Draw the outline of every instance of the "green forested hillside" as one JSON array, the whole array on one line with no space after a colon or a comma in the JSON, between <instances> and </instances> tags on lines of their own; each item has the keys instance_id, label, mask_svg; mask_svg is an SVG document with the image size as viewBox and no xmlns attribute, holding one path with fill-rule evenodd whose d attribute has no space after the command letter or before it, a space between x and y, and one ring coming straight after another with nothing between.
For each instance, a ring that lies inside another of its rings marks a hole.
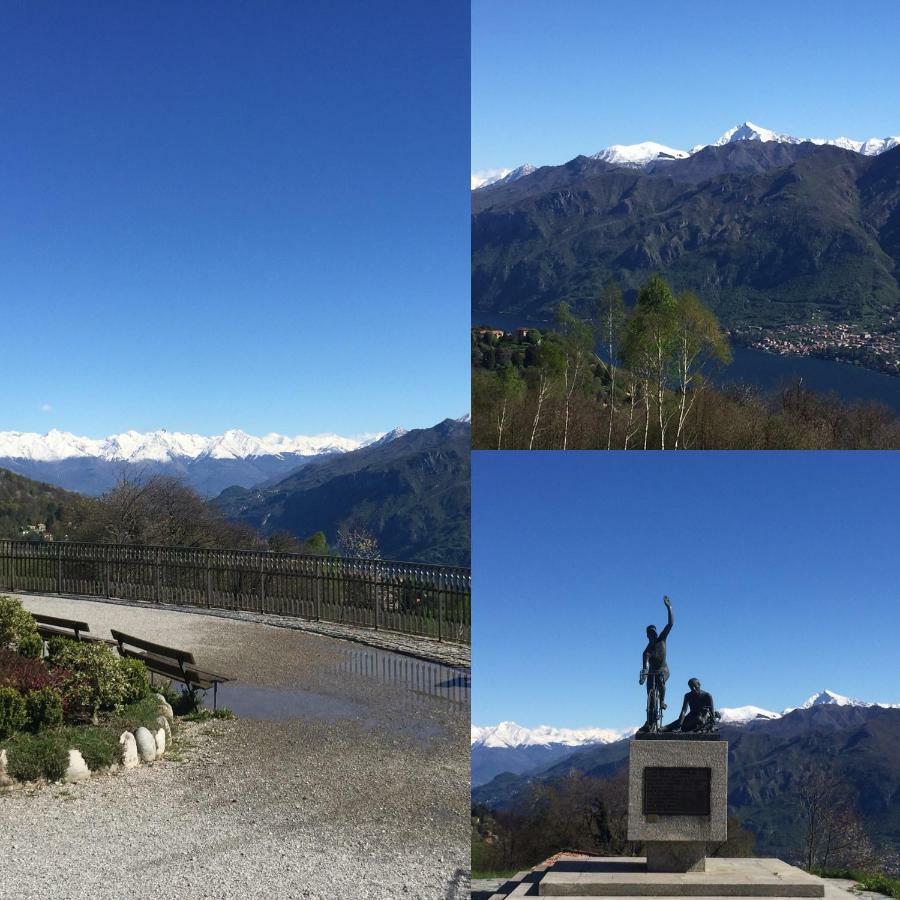
<instances>
[{"instance_id":1,"label":"green forested hillside","mask_svg":"<svg viewBox=\"0 0 900 900\"><path fill-rule=\"evenodd\" d=\"M67 526L80 520L84 510L86 498L51 485L31 480L4 469L0 469L0 538L20 538L27 527L43 523L56 539L65 536Z\"/></svg>"},{"instance_id":2,"label":"green forested hillside","mask_svg":"<svg viewBox=\"0 0 900 900\"><path fill-rule=\"evenodd\" d=\"M230 519L250 525L266 534L285 531L302 538L321 529L332 546L342 525L361 526L374 535L384 558L468 566L470 557L469 540L469 464L471 429L469 423L448 419L432 428L413 430L389 442L311 463L270 488L254 490L228 489L214 503Z\"/></svg>"},{"instance_id":3,"label":"green forested hillside","mask_svg":"<svg viewBox=\"0 0 900 900\"><path fill-rule=\"evenodd\" d=\"M513 183L473 194L473 309L541 319L564 300L580 311L596 299L607 280L613 277L630 293L653 273L662 273L676 290L696 290L727 327L750 325L765 327L808 321L811 317L883 327L900 308L900 147L873 158L828 146L741 143L709 148L685 160L669 161L648 173L580 159L561 167L547 167Z\"/></svg>"}]
</instances>

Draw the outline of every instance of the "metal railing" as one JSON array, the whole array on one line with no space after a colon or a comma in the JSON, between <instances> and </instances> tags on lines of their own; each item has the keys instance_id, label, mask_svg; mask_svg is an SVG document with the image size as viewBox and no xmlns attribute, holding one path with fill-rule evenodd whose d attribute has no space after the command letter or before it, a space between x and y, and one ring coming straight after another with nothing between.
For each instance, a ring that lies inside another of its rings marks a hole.
<instances>
[{"instance_id":1,"label":"metal railing","mask_svg":"<svg viewBox=\"0 0 900 900\"><path fill-rule=\"evenodd\" d=\"M0 589L42 593L73 594L274 614L392 631L469 644L471 580L470 569L380 560L363 560L246 550L227 550L105 544L0 540Z\"/></svg>"}]
</instances>

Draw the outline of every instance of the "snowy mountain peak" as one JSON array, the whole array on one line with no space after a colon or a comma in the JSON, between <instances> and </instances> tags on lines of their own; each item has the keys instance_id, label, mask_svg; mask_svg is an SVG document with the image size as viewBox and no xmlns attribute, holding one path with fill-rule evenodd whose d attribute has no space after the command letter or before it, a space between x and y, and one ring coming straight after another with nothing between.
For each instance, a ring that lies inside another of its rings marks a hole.
<instances>
[{"instance_id":1,"label":"snowy mountain peak","mask_svg":"<svg viewBox=\"0 0 900 900\"><path fill-rule=\"evenodd\" d=\"M870 705L863 701L852 699L838 694L826 689L810 697L800 708L807 709L814 706L827 705L852 706L865 706Z\"/></svg>"},{"instance_id":2,"label":"snowy mountain peak","mask_svg":"<svg viewBox=\"0 0 900 900\"><path fill-rule=\"evenodd\" d=\"M688 152L669 147L652 141L647 141L631 145L613 145L602 150L594 155L593 158L616 165L635 168L640 168L657 159L678 159L685 158L690 155Z\"/></svg>"},{"instance_id":3,"label":"snowy mountain peak","mask_svg":"<svg viewBox=\"0 0 900 900\"><path fill-rule=\"evenodd\" d=\"M776 142L791 144L799 144L808 141L815 144L835 146L868 156L875 156L900 146L900 135L868 139L864 141L852 139L845 136L832 139L822 138L803 138L771 130L749 121L731 127L711 144L696 144L688 152L651 141L630 145L614 144L594 154L593 158L623 167L644 169L658 159L684 159L708 147L719 147L739 141ZM499 186L529 175L537 169L533 166L526 164L513 170L503 169L489 178L473 178L472 185L475 190L491 186Z\"/></svg>"},{"instance_id":4,"label":"snowy mountain peak","mask_svg":"<svg viewBox=\"0 0 900 900\"><path fill-rule=\"evenodd\" d=\"M495 174L485 178L479 179L473 179L473 189L478 190L492 186L498 186L512 182L531 174L536 171L536 167L530 164L526 163L512 170L502 169Z\"/></svg>"},{"instance_id":5,"label":"snowy mountain peak","mask_svg":"<svg viewBox=\"0 0 900 900\"><path fill-rule=\"evenodd\" d=\"M559 744L570 746L578 746L590 743L610 743L633 733L635 729L618 730L595 728L578 729L556 728L544 725L529 729L507 720L495 726L480 727L473 725L471 731L471 743L482 747L505 748Z\"/></svg>"},{"instance_id":6,"label":"snowy mountain peak","mask_svg":"<svg viewBox=\"0 0 900 900\"><path fill-rule=\"evenodd\" d=\"M722 146L729 143L748 140L765 142L772 141L795 144L802 143L802 139L779 133L747 121L728 130L714 142L712 146Z\"/></svg>"}]
</instances>

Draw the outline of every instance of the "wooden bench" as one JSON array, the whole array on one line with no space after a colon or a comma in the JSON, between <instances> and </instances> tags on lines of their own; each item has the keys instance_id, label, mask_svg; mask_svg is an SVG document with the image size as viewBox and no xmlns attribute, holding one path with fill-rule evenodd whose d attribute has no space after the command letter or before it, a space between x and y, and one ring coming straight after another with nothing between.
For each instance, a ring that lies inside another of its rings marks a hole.
<instances>
[{"instance_id":1,"label":"wooden bench","mask_svg":"<svg viewBox=\"0 0 900 900\"><path fill-rule=\"evenodd\" d=\"M84 622L38 614L31 614L37 625L37 631L45 640L50 638L59 636L85 642L100 642L112 644L113 642L91 635L88 624Z\"/></svg>"},{"instance_id":2,"label":"wooden bench","mask_svg":"<svg viewBox=\"0 0 900 900\"><path fill-rule=\"evenodd\" d=\"M117 645L120 656L143 661L152 675L157 674L182 683L190 689L198 688L205 691L212 687L214 694L214 712L216 709L218 684L229 681L227 677L197 668L193 653L155 643L111 629L111 634Z\"/></svg>"}]
</instances>

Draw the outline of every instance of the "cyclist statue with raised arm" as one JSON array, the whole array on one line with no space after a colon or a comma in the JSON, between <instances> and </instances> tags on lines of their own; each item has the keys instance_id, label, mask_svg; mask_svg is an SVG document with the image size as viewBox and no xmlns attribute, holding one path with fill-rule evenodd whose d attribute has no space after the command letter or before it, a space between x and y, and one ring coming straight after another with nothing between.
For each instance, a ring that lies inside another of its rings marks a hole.
<instances>
[{"instance_id":1,"label":"cyclist statue with raised arm","mask_svg":"<svg viewBox=\"0 0 900 900\"><path fill-rule=\"evenodd\" d=\"M666 709L665 698L665 683L669 676L669 671L666 660L666 640L672 628L674 621L670 599L666 596L662 599L667 609L668 621L661 634L657 634L656 626L651 625L646 628L648 642L643 654L642 666L639 683L647 685L648 700L652 690L656 692L659 704L659 716ZM658 721L651 722L649 712L647 720L638 732L657 731ZM652 709L649 701L648 710Z\"/></svg>"}]
</instances>

